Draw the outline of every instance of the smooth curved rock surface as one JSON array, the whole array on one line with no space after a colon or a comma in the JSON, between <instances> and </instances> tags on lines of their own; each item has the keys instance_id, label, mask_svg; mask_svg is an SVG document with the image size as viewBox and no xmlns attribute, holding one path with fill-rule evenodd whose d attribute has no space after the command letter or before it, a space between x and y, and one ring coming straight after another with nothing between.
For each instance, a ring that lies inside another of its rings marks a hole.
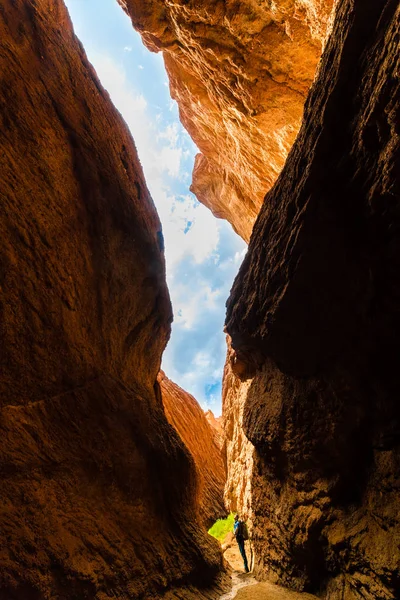
<instances>
[{"instance_id":1,"label":"smooth curved rock surface","mask_svg":"<svg viewBox=\"0 0 400 600\"><path fill-rule=\"evenodd\" d=\"M224 490L226 479L226 472L222 449L217 445L214 433L201 407L194 397L167 378L164 372L160 371L158 376L165 413L169 422L174 428L189 451L194 463L196 475L196 507L199 512L199 518L208 530L217 519L226 517L226 510L224 504Z\"/></svg>"},{"instance_id":2,"label":"smooth curved rock surface","mask_svg":"<svg viewBox=\"0 0 400 600\"><path fill-rule=\"evenodd\" d=\"M145 183L132 138L118 112L114 109L73 33L65 6L58 0L7 0L0 5L0 166L2 181L0 192L0 481L0 597L9 600L138 598L159 598L167 589L171 599L173 585L208 585L221 565L219 548L196 521L195 493L196 480L190 456L165 416L156 379L163 349L169 336L172 314L165 278L160 223Z\"/></svg>"},{"instance_id":3,"label":"smooth curved rock surface","mask_svg":"<svg viewBox=\"0 0 400 600\"><path fill-rule=\"evenodd\" d=\"M251 488L257 575L275 579L292 587L317 592L329 600L393 600L400 596L399 569L400 432L399 385L400 218L399 61L400 6L396 0L363 3L340 0L332 33L325 50L316 81L307 100L303 124L278 181L267 196L255 226L248 251L228 300L227 327L237 359L235 365L237 377L250 382L243 410L243 430L256 448Z\"/></svg>"},{"instance_id":4,"label":"smooth curved rock surface","mask_svg":"<svg viewBox=\"0 0 400 600\"><path fill-rule=\"evenodd\" d=\"M265 2L226 0L207 0L200 3L195 0L178 0L174 2L159 0L118 0L131 17L133 25L141 35L146 46L154 52L162 51L170 82L171 95L178 103L181 120L201 152L196 158L193 174L192 192L219 217L227 219L247 242L265 194L276 180L299 128L306 96L314 77L332 10L333 0L279 0L275 2Z\"/></svg>"}]
</instances>

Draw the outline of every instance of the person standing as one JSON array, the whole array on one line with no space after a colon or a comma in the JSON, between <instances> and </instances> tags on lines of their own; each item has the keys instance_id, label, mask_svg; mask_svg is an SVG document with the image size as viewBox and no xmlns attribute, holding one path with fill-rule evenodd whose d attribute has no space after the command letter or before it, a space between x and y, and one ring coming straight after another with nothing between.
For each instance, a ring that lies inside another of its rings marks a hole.
<instances>
[{"instance_id":1,"label":"person standing","mask_svg":"<svg viewBox=\"0 0 400 600\"><path fill-rule=\"evenodd\" d=\"M248 539L246 523L244 521L240 520L239 515L236 515L234 522L234 534L239 547L240 552L244 562L244 569L247 574L249 572L248 563L245 548L245 540Z\"/></svg>"}]
</instances>

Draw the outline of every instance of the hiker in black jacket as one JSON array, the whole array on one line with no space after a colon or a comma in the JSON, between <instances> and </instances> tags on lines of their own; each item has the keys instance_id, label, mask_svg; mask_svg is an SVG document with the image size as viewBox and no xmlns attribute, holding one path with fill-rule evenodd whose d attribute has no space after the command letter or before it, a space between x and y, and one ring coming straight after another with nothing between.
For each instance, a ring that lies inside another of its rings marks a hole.
<instances>
[{"instance_id":1,"label":"hiker in black jacket","mask_svg":"<svg viewBox=\"0 0 400 600\"><path fill-rule=\"evenodd\" d=\"M239 547L240 552L244 562L244 568L246 573L250 572L249 571L247 558L245 550L245 539L248 539L247 532L247 528L245 522L240 520L238 515L236 515L234 525L234 534Z\"/></svg>"}]
</instances>

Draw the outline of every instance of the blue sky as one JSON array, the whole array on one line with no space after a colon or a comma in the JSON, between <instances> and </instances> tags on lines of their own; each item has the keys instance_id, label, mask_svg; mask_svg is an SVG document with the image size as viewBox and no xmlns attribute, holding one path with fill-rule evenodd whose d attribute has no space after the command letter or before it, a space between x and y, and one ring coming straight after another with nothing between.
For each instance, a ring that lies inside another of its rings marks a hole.
<instances>
[{"instance_id":1,"label":"blue sky","mask_svg":"<svg viewBox=\"0 0 400 600\"><path fill-rule=\"evenodd\" d=\"M170 98L168 82L161 54L150 53L142 44L140 36L134 30L129 19L115 0L66 0L76 33L84 45L86 52L100 79L131 130L145 174L146 180L162 222L165 241L167 277L174 313L171 339L164 354L162 366L168 377L195 396L204 409L211 408L218 416L221 412L221 382L226 350L223 328L226 298L245 252L246 245L233 231L228 223L216 219L189 191L196 147L179 121L177 104Z\"/></svg>"}]
</instances>

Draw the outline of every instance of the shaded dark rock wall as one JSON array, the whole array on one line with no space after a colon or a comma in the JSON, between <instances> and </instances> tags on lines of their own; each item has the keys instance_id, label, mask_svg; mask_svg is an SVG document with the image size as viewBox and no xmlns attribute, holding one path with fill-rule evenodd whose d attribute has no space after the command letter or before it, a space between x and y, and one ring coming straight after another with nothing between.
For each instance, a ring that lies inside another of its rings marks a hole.
<instances>
[{"instance_id":1,"label":"shaded dark rock wall","mask_svg":"<svg viewBox=\"0 0 400 600\"><path fill-rule=\"evenodd\" d=\"M123 121L100 84L73 32L65 6L58 0L14 0L0 3L0 305L0 507L0 597L9 600L96 598L156 598L177 582L207 585L220 564L219 550L196 520L194 501L195 477L189 455L165 417L156 379L172 316L164 271L164 259L157 242L161 226L143 177L134 144Z\"/></svg>"},{"instance_id":2,"label":"shaded dark rock wall","mask_svg":"<svg viewBox=\"0 0 400 600\"><path fill-rule=\"evenodd\" d=\"M208 530L217 519L226 517L227 513L224 504L224 490L226 479L226 471L222 448L218 446L214 438L214 432L197 400L191 395L169 379L164 372L160 371L158 379L160 385L163 404L168 421L174 428L190 453L193 460L196 473L196 505L198 509L200 519Z\"/></svg>"},{"instance_id":3,"label":"shaded dark rock wall","mask_svg":"<svg viewBox=\"0 0 400 600\"><path fill-rule=\"evenodd\" d=\"M266 197L251 238L250 247L228 300L227 327L236 356L232 368L240 378L251 381L243 411L243 430L256 448L252 479L252 509L258 574L274 578L292 586L322 593L329 600L394 599L400 596L399 562L400 450L399 366L400 292L399 11L398 1L386 0L367 3L339 1L334 26L306 105L302 127L277 183Z\"/></svg>"}]
</instances>

